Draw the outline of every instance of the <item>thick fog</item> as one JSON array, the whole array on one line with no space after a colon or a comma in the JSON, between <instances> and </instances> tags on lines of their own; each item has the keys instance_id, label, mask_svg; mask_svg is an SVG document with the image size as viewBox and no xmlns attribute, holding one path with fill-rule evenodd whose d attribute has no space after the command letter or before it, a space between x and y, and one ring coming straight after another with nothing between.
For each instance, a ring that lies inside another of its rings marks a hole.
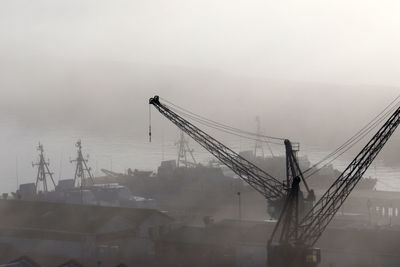
<instances>
[{"instance_id":1,"label":"thick fog","mask_svg":"<svg viewBox=\"0 0 400 267\"><path fill-rule=\"evenodd\" d=\"M397 48L400 41L397 33L400 22L398 15L399 5L395 0L382 2L354 0L348 1L204 1L173 1L119 1L111 3L107 1L1 1L1 51L2 61L9 60L18 65L19 61L28 60L43 64L49 59L69 61L72 65L88 63L95 65L112 61L169 66L173 65L233 72L240 75L249 75L272 79L328 82L336 84L349 83L357 84L396 85L400 82L396 69L396 63L400 56Z\"/></svg>"},{"instance_id":2,"label":"thick fog","mask_svg":"<svg viewBox=\"0 0 400 267\"><path fill-rule=\"evenodd\" d=\"M34 130L39 132L56 131L78 138L77 132L84 132L88 135L107 135L114 141L123 138L147 141L148 117L148 98L157 94L198 114L241 128L255 130L254 116L260 116L264 134L286 137L309 145L321 146L328 150L335 148L364 125L398 95L400 83L397 64L400 60L398 29L400 25L399 3L392 1L379 2L373 1L187 1L0 1L0 117L3 121L15 123L27 134ZM175 138L176 129L153 110L154 139L159 140L169 133ZM386 156L396 163L399 136L397 134L385 150ZM33 144L20 143L18 147L7 147L8 151L34 151ZM17 135L11 135L4 138L12 141L18 146ZM8 157L10 153L3 153L2 158Z\"/></svg>"}]
</instances>

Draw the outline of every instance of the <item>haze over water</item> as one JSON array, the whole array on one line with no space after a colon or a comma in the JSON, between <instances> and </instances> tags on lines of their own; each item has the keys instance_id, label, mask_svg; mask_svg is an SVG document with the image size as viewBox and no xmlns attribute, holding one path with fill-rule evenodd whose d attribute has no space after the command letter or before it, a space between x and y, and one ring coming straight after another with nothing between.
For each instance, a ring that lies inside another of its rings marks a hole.
<instances>
[{"instance_id":1,"label":"haze over water","mask_svg":"<svg viewBox=\"0 0 400 267\"><path fill-rule=\"evenodd\" d=\"M35 182L37 169L32 167L31 163L37 160L38 153L36 149L39 140L44 146L46 157L50 159L50 167L54 174L55 180L73 178L75 166L68 161L76 157L76 149L75 144L77 140L82 139L84 155L90 154L88 165L92 168L93 175L104 175L100 170L105 169L123 173L129 168L157 172L157 168L162 160L177 159L177 148L175 144L178 139L179 133L171 123L170 127L176 132L169 135L163 136L153 130L153 141L149 143L147 135L137 136L122 135L118 136L101 135L85 132L48 130L22 127L14 122L2 120L0 124L0 138L3 142L0 154L1 158L0 165L0 192L10 192L15 191L17 184ZM400 168L388 167L383 164L382 159L378 158L371 166L364 177L378 177L377 190L400 191L400 182L399 178ZM222 135L217 132L213 132L213 136L218 136L219 140L237 152L254 149L254 141L227 135ZM330 152L317 146L301 145L300 155L306 155L313 164ZM194 155L197 161L207 165L210 159L215 159L212 155L186 136L189 140L190 147L194 149ZM343 170L356 154L348 153L332 163L337 169ZM283 146L271 145L274 155L284 155ZM264 152L266 156L271 156L270 152L264 144Z\"/></svg>"},{"instance_id":2,"label":"haze over water","mask_svg":"<svg viewBox=\"0 0 400 267\"><path fill-rule=\"evenodd\" d=\"M148 119L148 98L157 94L196 113L242 129L255 129L254 116L260 116L265 134L288 138L301 143L303 152L315 161L332 151L361 128L399 94L400 80L397 63L400 59L399 47L400 3L396 1L377 2L356 0L338 1L234 1L118 1L111 5L109 1L79 0L57 1L39 0L34 2L7 0L0 3L0 143L2 147L0 154L1 191L15 190L17 171L20 182L32 182L36 172L29 165L36 157L35 145L41 141L49 158L56 177L71 178L74 168L67 161L75 155L75 141L82 139L84 150L91 155L90 162L97 176L101 167L121 171L129 167L155 170L161 159L175 158L174 144L178 134L173 126L153 111L153 143L149 144L147 139ZM399 166L400 135L396 132L377 160L376 167L366 175L382 177L377 189L397 189L397 170L381 164L383 157L387 165ZM216 134L217 139L236 149L245 142ZM344 167L363 146L356 146L344 160L336 163L339 168ZM198 157L208 158L208 153L202 151Z\"/></svg>"}]
</instances>

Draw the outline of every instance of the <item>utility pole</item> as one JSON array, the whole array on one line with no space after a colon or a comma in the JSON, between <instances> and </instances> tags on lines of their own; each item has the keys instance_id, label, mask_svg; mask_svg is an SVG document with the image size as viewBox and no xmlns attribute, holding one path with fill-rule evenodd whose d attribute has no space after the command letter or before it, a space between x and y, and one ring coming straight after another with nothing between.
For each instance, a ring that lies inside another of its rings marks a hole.
<instances>
[{"instance_id":1,"label":"utility pole","mask_svg":"<svg viewBox=\"0 0 400 267\"><path fill-rule=\"evenodd\" d=\"M243 220L242 219L242 214L241 199L241 192L237 192L238 198L238 209L239 221Z\"/></svg>"},{"instance_id":2,"label":"utility pole","mask_svg":"<svg viewBox=\"0 0 400 267\"><path fill-rule=\"evenodd\" d=\"M369 224L372 225L371 209L371 201L369 198L367 201L367 205L369 217Z\"/></svg>"},{"instance_id":3,"label":"utility pole","mask_svg":"<svg viewBox=\"0 0 400 267\"><path fill-rule=\"evenodd\" d=\"M59 171L58 182L61 180L62 172L62 164L63 154L61 154L60 157Z\"/></svg>"}]
</instances>

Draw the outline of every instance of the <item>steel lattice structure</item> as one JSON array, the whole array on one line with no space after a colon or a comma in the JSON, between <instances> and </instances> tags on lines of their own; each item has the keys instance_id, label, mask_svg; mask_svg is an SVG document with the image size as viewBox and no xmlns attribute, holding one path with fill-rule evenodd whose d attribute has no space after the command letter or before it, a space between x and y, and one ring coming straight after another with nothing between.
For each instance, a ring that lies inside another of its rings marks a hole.
<instances>
[{"instance_id":1,"label":"steel lattice structure","mask_svg":"<svg viewBox=\"0 0 400 267\"><path fill-rule=\"evenodd\" d=\"M39 185L41 182L42 186L43 192L47 192L48 190L47 180L47 176L49 176L51 180L54 187L55 189L56 185L53 178L53 173L50 171L49 166L49 162L45 160L43 146L40 142L37 148L37 150L40 152L39 157L39 161L36 163L32 163L32 166L38 166L37 178L36 181L35 185L36 193L40 192L39 191Z\"/></svg>"},{"instance_id":2,"label":"steel lattice structure","mask_svg":"<svg viewBox=\"0 0 400 267\"><path fill-rule=\"evenodd\" d=\"M335 215L373 161L396 129L400 122L400 106L390 117L349 165L345 170L335 181L332 185L300 222L298 229L298 238L300 242L307 246L313 246L317 241L329 223ZM292 230L291 235L294 236L295 234Z\"/></svg>"},{"instance_id":3,"label":"steel lattice structure","mask_svg":"<svg viewBox=\"0 0 400 267\"><path fill-rule=\"evenodd\" d=\"M307 200L312 202L315 197L313 191L308 188L289 140L285 140L287 167L287 180L285 185L267 173L234 152L172 111L166 106L160 103L159 96L149 99L150 104L154 105L162 114L206 149L231 169L256 190L262 194L269 200L286 200L268 245L269 263L273 266L316 266L320 260L319 252L315 254L317 250L313 247L328 225L368 168L397 128L400 122L400 107L394 112L367 144L312 208L299 220L300 203L306 203L300 200L300 182L303 181L309 195ZM309 256L318 256L308 263Z\"/></svg>"},{"instance_id":4,"label":"steel lattice structure","mask_svg":"<svg viewBox=\"0 0 400 267\"><path fill-rule=\"evenodd\" d=\"M233 171L253 188L264 196L267 200L274 201L283 199L288 189L286 185L255 165L224 145L177 114L159 101L159 97L156 96L149 99L149 103L156 107L158 111L162 114L184 132L192 138L204 148L212 154L219 160Z\"/></svg>"},{"instance_id":5,"label":"steel lattice structure","mask_svg":"<svg viewBox=\"0 0 400 267\"><path fill-rule=\"evenodd\" d=\"M77 150L78 148L77 154L77 158L74 160L70 160L71 163L76 162L76 165L74 179L74 183L75 187L76 185L77 180L80 180L80 184L79 186L81 187L89 185L87 180L89 179L92 184L94 184L94 179L91 173L91 168L87 166L88 159L83 158L81 140L78 140L76 144Z\"/></svg>"}]
</instances>

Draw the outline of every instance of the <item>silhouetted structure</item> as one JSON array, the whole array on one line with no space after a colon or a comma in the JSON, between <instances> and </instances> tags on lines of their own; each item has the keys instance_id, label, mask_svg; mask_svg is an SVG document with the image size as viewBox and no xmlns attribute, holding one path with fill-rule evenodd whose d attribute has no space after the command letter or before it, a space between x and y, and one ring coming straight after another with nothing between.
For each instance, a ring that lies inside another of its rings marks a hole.
<instances>
[{"instance_id":1,"label":"silhouetted structure","mask_svg":"<svg viewBox=\"0 0 400 267\"><path fill-rule=\"evenodd\" d=\"M78 140L76 144L77 149L77 157L75 160L71 160L70 163L76 162L76 166L74 178L74 185L76 186L84 186L89 185L88 181L89 179L93 185L94 181L93 177L91 173L91 168L87 166L88 159L83 157L82 152L82 147L81 140ZM79 180L79 184L77 185L77 180Z\"/></svg>"},{"instance_id":2,"label":"silhouetted structure","mask_svg":"<svg viewBox=\"0 0 400 267\"><path fill-rule=\"evenodd\" d=\"M39 154L39 159L37 163L32 163L32 166L38 166L37 179L36 177L35 189L36 193L39 193L39 186L41 185L43 192L48 192L48 185L47 178L48 176L53 184L53 185L55 189L56 185L53 178L53 173L50 171L49 166L49 161L46 161L44 155L44 151L43 146L40 142L37 148L37 149L40 153Z\"/></svg>"},{"instance_id":3,"label":"silhouetted structure","mask_svg":"<svg viewBox=\"0 0 400 267\"><path fill-rule=\"evenodd\" d=\"M145 209L110 207L45 202L40 201L0 200L0 244L6 244L12 247L20 255L26 255L47 266L56 266L73 258L86 266L97 266L97 262L101 261L103 266L114 266L122 262L132 266L139 263L146 266L154 260L154 240L170 230L173 219L165 214L153 209ZM0 255L0 259L4 256L9 255Z\"/></svg>"},{"instance_id":4,"label":"silhouetted structure","mask_svg":"<svg viewBox=\"0 0 400 267\"><path fill-rule=\"evenodd\" d=\"M194 150L189 147L189 143L187 139L185 139L183 130L181 131L179 140L176 144L178 148L177 167L181 167L181 162L183 166L188 167L192 167L196 165L196 160L193 154ZM190 154L192 161L188 161L188 155L186 154Z\"/></svg>"}]
</instances>

